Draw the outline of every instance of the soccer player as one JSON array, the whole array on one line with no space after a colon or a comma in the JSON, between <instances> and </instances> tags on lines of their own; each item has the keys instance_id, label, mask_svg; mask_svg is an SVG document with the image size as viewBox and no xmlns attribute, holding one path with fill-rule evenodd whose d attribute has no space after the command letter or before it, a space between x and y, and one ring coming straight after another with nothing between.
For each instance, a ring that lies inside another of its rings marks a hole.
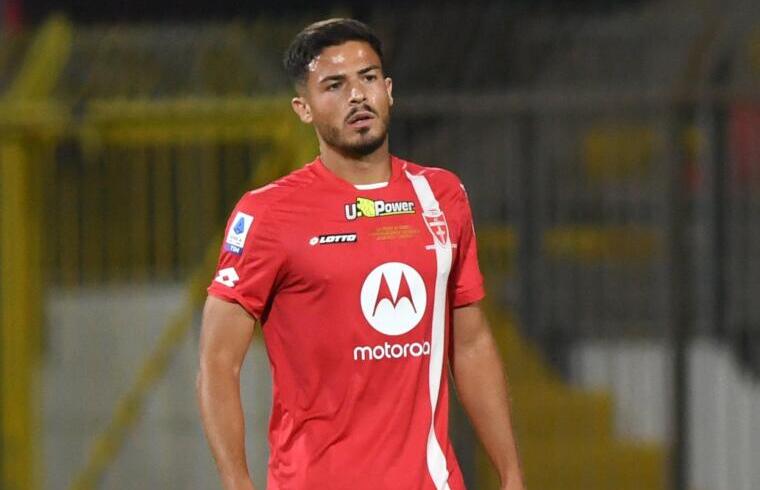
<instances>
[{"instance_id":1,"label":"soccer player","mask_svg":"<svg viewBox=\"0 0 760 490\"><path fill-rule=\"evenodd\" d=\"M350 19L333 19L312 24L296 36L283 60L297 90L291 106L303 122L314 126L321 153L314 161L265 187L244 194L229 218L217 270L204 308L197 392L205 431L226 490L252 488L244 448L244 421L240 398L240 371L257 319L262 327L273 378L273 399L269 433L268 490L464 489L463 478L448 435L448 368L452 372L458 395L506 490L525 489L510 421L507 386L497 349L479 303L484 294L468 197L457 176L446 170L418 165L389 154L387 134L392 103L392 80L384 74L382 44L366 25Z\"/></svg>"}]
</instances>

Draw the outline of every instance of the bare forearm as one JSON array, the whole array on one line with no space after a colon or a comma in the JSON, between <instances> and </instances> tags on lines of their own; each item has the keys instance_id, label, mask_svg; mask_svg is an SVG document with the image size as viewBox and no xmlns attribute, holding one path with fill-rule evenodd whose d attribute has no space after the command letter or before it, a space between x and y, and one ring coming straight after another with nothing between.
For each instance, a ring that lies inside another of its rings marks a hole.
<instances>
[{"instance_id":1,"label":"bare forearm","mask_svg":"<svg viewBox=\"0 0 760 490\"><path fill-rule=\"evenodd\" d=\"M511 422L507 381L503 371L500 357L490 331L486 330L465 346L460 346L456 353L456 361L453 366L453 374L459 397L487 453L496 467L502 482L502 488L509 490L524 490L524 485L517 448Z\"/></svg>"},{"instance_id":2,"label":"bare forearm","mask_svg":"<svg viewBox=\"0 0 760 490\"><path fill-rule=\"evenodd\" d=\"M245 445L245 426L240 394L239 372L207 362L199 371L197 382L197 394L204 430L217 465L225 490L254 490L247 468Z\"/></svg>"}]
</instances>

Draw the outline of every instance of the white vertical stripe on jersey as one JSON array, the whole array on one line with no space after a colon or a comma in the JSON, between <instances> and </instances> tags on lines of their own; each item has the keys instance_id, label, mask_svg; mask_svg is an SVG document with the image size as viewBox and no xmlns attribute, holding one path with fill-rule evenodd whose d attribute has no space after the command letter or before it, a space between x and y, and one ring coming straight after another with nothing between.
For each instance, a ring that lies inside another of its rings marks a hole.
<instances>
[{"instance_id":1,"label":"white vertical stripe on jersey","mask_svg":"<svg viewBox=\"0 0 760 490\"><path fill-rule=\"evenodd\" d=\"M449 473L445 456L435 433L435 417L437 404L443 372L443 359L445 336L446 306L448 281L452 260L452 252L451 243L441 244L431 232L435 249L437 266L432 317L431 351L429 369L429 388L431 407L431 423L427 443L427 463L429 473L437 490L450 490L448 483ZM427 179L421 175L415 175L405 171L412 184L423 211L440 212L439 204L434 195Z\"/></svg>"}]
</instances>

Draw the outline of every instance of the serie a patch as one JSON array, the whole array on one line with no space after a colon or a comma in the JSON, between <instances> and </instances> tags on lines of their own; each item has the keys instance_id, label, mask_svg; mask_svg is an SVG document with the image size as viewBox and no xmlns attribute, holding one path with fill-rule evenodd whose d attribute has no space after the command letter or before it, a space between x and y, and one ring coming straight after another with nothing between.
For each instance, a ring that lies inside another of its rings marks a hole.
<instances>
[{"instance_id":1,"label":"serie a patch","mask_svg":"<svg viewBox=\"0 0 760 490\"><path fill-rule=\"evenodd\" d=\"M254 217L242 212L237 212L227 233L224 246L224 249L238 255L242 253L246 238L249 231L254 220Z\"/></svg>"}]
</instances>

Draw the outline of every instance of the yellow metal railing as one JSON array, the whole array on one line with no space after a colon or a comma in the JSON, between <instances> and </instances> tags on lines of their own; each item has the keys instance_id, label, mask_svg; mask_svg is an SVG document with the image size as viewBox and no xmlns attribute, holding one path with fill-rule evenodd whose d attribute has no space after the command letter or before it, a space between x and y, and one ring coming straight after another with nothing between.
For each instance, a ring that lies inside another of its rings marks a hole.
<instances>
[{"instance_id":1,"label":"yellow metal railing","mask_svg":"<svg viewBox=\"0 0 760 490\"><path fill-rule=\"evenodd\" d=\"M47 99L53 91L59 76L69 58L73 33L73 29L70 23L62 17L54 16L42 28L29 48L25 61L15 79L8 90L7 97L30 100L39 99Z\"/></svg>"},{"instance_id":2,"label":"yellow metal railing","mask_svg":"<svg viewBox=\"0 0 760 490\"><path fill-rule=\"evenodd\" d=\"M28 193L34 186L24 147L18 142L0 142L0 271L0 327L0 354L2 378L2 425L2 489L32 489L36 454L36 438L39 428L36 369L39 356L39 316L40 277L37 258L39 254L39 209L27 205Z\"/></svg>"},{"instance_id":3,"label":"yellow metal railing","mask_svg":"<svg viewBox=\"0 0 760 490\"><path fill-rule=\"evenodd\" d=\"M140 280L178 280L194 268L210 238L250 182L254 171L275 178L281 168L264 163L273 147L279 145L290 148L291 164L307 161L315 156L295 150L314 139L308 127L298 124L285 98L259 99L191 99L156 101L96 101L90 104L78 129L67 136L69 145L80 152L59 161L54 176L57 185L51 189L51 230L54 246L48 250L54 282L66 286Z\"/></svg>"},{"instance_id":4,"label":"yellow metal railing","mask_svg":"<svg viewBox=\"0 0 760 490\"><path fill-rule=\"evenodd\" d=\"M65 117L59 107L46 101L68 56L72 28L62 19L54 18L40 29L29 49L17 76L0 102L0 449L0 487L6 490L31 490L39 487L40 459L40 346L44 281L42 270L43 244L47 237L42 228L44 201L43 189L47 179L53 141L65 126Z\"/></svg>"},{"instance_id":5,"label":"yellow metal railing","mask_svg":"<svg viewBox=\"0 0 760 490\"><path fill-rule=\"evenodd\" d=\"M264 100L213 101L205 100L156 103L100 103L93 106L92 114L86 118L83 132L89 158L94 158L100 152L129 148L139 150L157 144L170 146L189 142L220 142L235 143L246 142L266 148L259 156L249 187L258 187L284 174L312 158L316 151L314 138L290 111L286 99ZM219 236L212 234L215 238L205 244L206 252L203 259L198 261L186 285L186 302L166 327L154 350L144 361L131 386L119 400L109 423L93 442L86 462L72 483L71 488L79 490L95 488L107 468L115 459L129 431L138 421L148 393L162 377L172 356L190 330L194 312L202 305L218 252ZM200 155L201 168L208 172L204 178L214 180L214 160L211 154ZM198 223L197 216L187 211L179 217L179 227L185 219L189 230ZM136 175L145 177L151 170L144 160L139 160L135 169L135 162L131 162ZM171 219L161 214L170 212L164 209L154 217L160 221ZM218 221L209 220L209 226L218 227ZM154 168L153 172L166 172L165 168ZM177 252L192 257L191 251ZM167 163L159 160L156 165ZM167 257L173 250L166 250Z\"/></svg>"}]
</instances>

